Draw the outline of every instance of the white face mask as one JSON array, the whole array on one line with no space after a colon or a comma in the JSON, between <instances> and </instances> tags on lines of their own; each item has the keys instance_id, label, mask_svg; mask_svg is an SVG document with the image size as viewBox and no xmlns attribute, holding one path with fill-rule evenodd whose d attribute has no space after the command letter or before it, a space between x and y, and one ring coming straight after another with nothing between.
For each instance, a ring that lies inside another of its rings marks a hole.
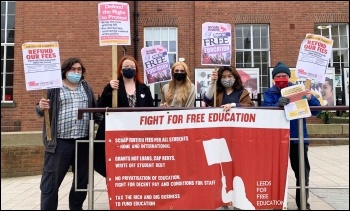
<instances>
[{"instance_id":1,"label":"white face mask","mask_svg":"<svg viewBox=\"0 0 350 211\"><path fill-rule=\"evenodd\" d=\"M235 81L235 79L221 79L221 84L226 88L232 87Z\"/></svg>"}]
</instances>

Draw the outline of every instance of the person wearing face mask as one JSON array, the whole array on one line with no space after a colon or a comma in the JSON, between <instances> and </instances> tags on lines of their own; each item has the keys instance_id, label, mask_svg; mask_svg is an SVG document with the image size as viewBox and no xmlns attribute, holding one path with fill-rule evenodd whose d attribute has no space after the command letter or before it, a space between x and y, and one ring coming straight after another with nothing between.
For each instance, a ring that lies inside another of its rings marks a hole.
<instances>
[{"instance_id":1,"label":"person wearing face mask","mask_svg":"<svg viewBox=\"0 0 350 211\"><path fill-rule=\"evenodd\" d=\"M105 86L103 91L98 101L98 107L112 107L112 93L114 89L117 89L118 95L117 107L154 107L154 104L150 89L142 82L140 70L138 66L137 62L133 57L129 56L123 56L120 61L117 68L117 80L112 80ZM100 174L106 178L105 147L105 143L94 143L94 169ZM105 116L103 113L103 119L98 128L96 135L96 140L105 140Z\"/></svg>"},{"instance_id":2,"label":"person wearing face mask","mask_svg":"<svg viewBox=\"0 0 350 211\"><path fill-rule=\"evenodd\" d=\"M88 143L79 143L77 151L77 155L75 155L75 150L76 140L89 140L89 113L84 113L82 119L78 119L78 108L90 108L97 107L97 105L93 90L84 79L86 69L79 58L69 58L63 62L61 69L63 82L62 88L47 89L47 93L48 99L42 98L36 106L36 112L38 116L43 117L45 109L49 111L51 131L51 140L47 140L45 120L43 127L43 142L45 149L43 172L40 185L41 193L41 210L57 210L58 204L58 192L61 184L70 166L72 166L73 177L72 186L69 196L69 208L72 210L81 210L87 195L87 191L75 191L75 177L77 177L77 189L87 189L88 179ZM97 124L101 121L102 117L100 113L95 113L94 118ZM74 164L75 156L77 156L77 166ZM75 169L77 167L77 175L74 175Z\"/></svg>"},{"instance_id":3,"label":"person wearing face mask","mask_svg":"<svg viewBox=\"0 0 350 211\"><path fill-rule=\"evenodd\" d=\"M264 95L264 99L263 106L267 106L276 107L276 106L283 107L290 102L289 98L283 97L281 95L281 89L295 85L289 81L291 74L290 70L283 62L278 62L274 68L272 72L272 76L274 80L275 84L270 88L265 91ZM289 152L291 166L295 174L296 180L296 186L300 186L299 173L299 162L298 141L292 140L290 143L290 154ZM305 185L308 186L309 184L309 180L310 166L307 153L309 144L308 135L306 124L306 120L304 117L303 122L304 144L305 175ZM299 138L298 124L298 120L290 120L290 138ZM310 90L306 90L307 92L306 97L308 101L309 106L319 106L321 105L318 99L313 95ZM296 195L295 199L298 207L300 210L300 189L296 189ZM310 205L308 202L309 193L309 189L306 189L306 208L310 210ZM317 116L321 111L311 111L313 116Z\"/></svg>"},{"instance_id":4,"label":"person wearing face mask","mask_svg":"<svg viewBox=\"0 0 350 211\"><path fill-rule=\"evenodd\" d=\"M160 106L165 107L169 106L174 107L194 107L195 97L195 88L194 84L190 81L189 74L189 70L187 65L183 62L176 62L172 67L171 72L172 76L172 80L167 84L162 87L162 91L161 104Z\"/></svg>"},{"instance_id":5,"label":"person wearing face mask","mask_svg":"<svg viewBox=\"0 0 350 211\"><path fill-rule=\"evenodd\" d=\"M240 76L235 68L230 66L221 66L218 71L213 71L211 75L211 81L205 93L203 98L204 102L210 106L214 106L214 91L216 91L217 98L216 99L216 107L222 107L227 113L233 107L253 107L254 103L251 99L248 92L244 87ZM214 84L216 80L216 90L214 90Z\"/></svg>"}]
</instances>

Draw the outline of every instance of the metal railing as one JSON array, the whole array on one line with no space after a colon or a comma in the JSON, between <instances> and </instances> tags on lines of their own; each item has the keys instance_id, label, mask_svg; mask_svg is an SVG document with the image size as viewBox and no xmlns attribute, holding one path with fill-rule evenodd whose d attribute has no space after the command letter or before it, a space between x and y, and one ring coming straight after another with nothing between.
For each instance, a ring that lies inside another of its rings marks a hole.
<instances>
[{"instance_id":1,"label":"metal railing","mask_svg":"<svg viewBox=\"0 0 350 211\"><path fill-rule=\"evenodd\" d=\"M88 191L88 209L93 211L94 199L94 191L106 191L106 189L94 189L94 161L93 163L94 155L94 142L105 142L105 140L94 140L95 126L93 118L93 113L118 112L129 112L152 111L182 110L205 109L214 109L211 107L200 107L202 108L194 107L141 107L133 108L129 107L121 108L105 108L78 108L78 119L82 118L83 113L90 113L89 130L89 140L80 140L76 142L75 163L77 167L77 147L78 143L85 142L83 143L89 142L89 154L88 189L77 189L77 176L75 176L75 191ZM292 138L289 140L299 140L298 144L299 154L299 170L300 186L292 187L288 187L288 189L300 189L300 206L301 210L306 210L306 189L349 189L349 187L310 187L305 185L305 171L304 148L303 119L298 119L299 129L299 138ZM326 110L339 111L349 111L349 106L310 106L310 111L322 111ZM283 110L283 108L275 107L238 107L237 109L256 109L279 110ZM308 138L308 140L345 140L349 141L349 137L347 138ZM76 166L74 174L77 175L77 168Z\"/></svg>"}]
</instances>

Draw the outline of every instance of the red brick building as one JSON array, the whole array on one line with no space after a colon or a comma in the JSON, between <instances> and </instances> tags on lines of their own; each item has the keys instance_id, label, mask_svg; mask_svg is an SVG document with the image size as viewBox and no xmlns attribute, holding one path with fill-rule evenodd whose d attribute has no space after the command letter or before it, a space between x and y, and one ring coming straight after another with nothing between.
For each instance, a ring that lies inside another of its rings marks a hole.
<instances>
[{"instance_id":1,"label":"red brick building","mask_svg":"<svg viewBox=\"0 0 350 211\"><path fill-rule=\"evenodd\" d=\"M195 69L204 68L201 64L201 46L202 22L219 22L232 24L232 65L238 67L260 67L260 93L269 87L268 68L275 65L279 60L294 68L296 63L301 42L307 32L328 36L335 40L330 66L336 68L336 74L341 75L341 67L349 67L349 1L213 1L125 1L130 5L131 33L131 46L118 46L118 59L124 54L135 56L142 68L140 51L143 47L160 43L167 45L171 62L176 61L180 58L184 58L191 71L191 78L194 82ZM42 91L26 91L21 45L25 42L59 41L59 45L61 61L74 56L82 58L87 70L86 79L92 86L96 96L101 93L103 88L111 79L112 71L112 46L99 47L98 17L97 10L99 1L20 1L16 2L2 1L1 6L1 66L2 70L1 85L1 117L2 131L41 131L43 120L36 116L34 107L41 97ZM337 88L338 93L342 91L341 83ZM156 87L153 93L158 93Z\"/></svg>"}]
</instances>

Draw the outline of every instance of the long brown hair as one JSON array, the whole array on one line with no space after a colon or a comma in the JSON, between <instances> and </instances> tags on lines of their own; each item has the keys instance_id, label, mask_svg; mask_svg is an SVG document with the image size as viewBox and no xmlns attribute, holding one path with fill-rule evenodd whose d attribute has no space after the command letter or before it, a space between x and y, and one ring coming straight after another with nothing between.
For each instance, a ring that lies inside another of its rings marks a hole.
<instances>
[{"instance_id":1,"label":"long brown hair","mask_svg":"<svg viewBox=\"0 0 350 211\"><path fill-rule=\"evenodd\" d=\"M165 96L165 100L169 106L172 102L174 98L176 85L176 80L174 77L174 75L175 67L180 65L184 68L186 76L186 79L182 81L181 86L177 88L178 90L176 97L176 100L180 102L184 106L186 103L188 99L191 86L192 83L189 77L189 75L190 75L188 66L183 62L177 62L173 64L171 71L172 76L172 80L169 83L169 91L167 95Z\"/></svg>"},{"instance_id":2,"label":"long brown hair","mask_svg":"<svg viewBox=\"0 0 350 211\"><path fill-rule=\"evenodd\" d=\"M141 75L140 70L138 66L137 62L134 57L130 56L125 56L121 58L118 65L117 70L117 77L120 81L121 80L123 79L122 72L122 66L124 61L126 60L130 60L134 62L135 64L136 71L136 75L134 76L134 80L138 83L142 83Z\"/></svg>"}]
</instances>

